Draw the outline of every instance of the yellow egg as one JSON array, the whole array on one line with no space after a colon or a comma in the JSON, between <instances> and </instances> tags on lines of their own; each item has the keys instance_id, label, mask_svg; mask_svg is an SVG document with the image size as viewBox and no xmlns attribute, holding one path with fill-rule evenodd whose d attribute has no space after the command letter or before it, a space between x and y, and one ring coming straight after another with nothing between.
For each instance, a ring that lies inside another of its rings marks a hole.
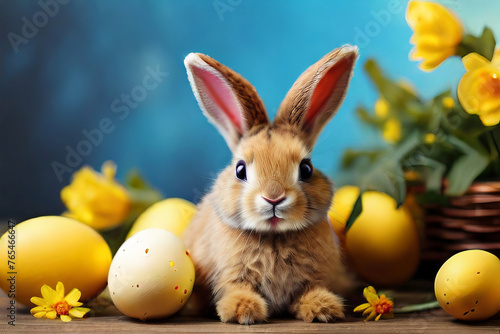
<instances>
[{"instance_id":1,"label":"yellow egg","mask_svg":"<svg viewBox=\"0 0 500 334\"><path fill-rule=\"evenodd\" d=\"M483 250L467 250L454 255L445 262L437 273L435 281L435 291L436 297L442 308L448 313L456 318L463 320L475 321L488 319L500 311L500 261L495 255Z\"/></svg>"},{"instance_id":2,"label":"yellow egg","mask_svg":"<svg viewBox=\"0 0 500 334\"><path fill-rule=\"evenodd\" d=\"M359 195L359 188L351 186L346 186L339 189L335 194L333 202L329 215L334 230L341 235L341 244L345 249L349 260L360 277L374 285L381 286L392 286L404 283L413 276L418 266L420 258L420 247L418 231L415 222L408 209L403 205L398 210L395 200L383 193L372 191L364 192L362 196L363 210L346 234L342 237L346 222L351 212L356 199Z\"/></svg>"},{"instance_id":3,"label":"yellow egg","mask_svg":"<svg viewBox=\"0 0 500 334\"><path fill-rule=\"evenodd\" d=\"M354 186L344 186L335 191L333 200L332 205L328 213L333 228L335 232L339 237L342 243L346 242L345 241L345 236L344 231L346 223L353 209L354 203L359 195L360 189Z\"/></svg>"},{"instance_id":4,"label":"yellow egg","mask_svg":"<svg viewBox=\"0 0 500 334\"><path fill-rule=\"evenodd\" d=\"M167 317L179 311L186 303L192 292L195 276L195 270L188 252L182 240L170 232L163 229L146 229L135 234L124 242L114 257L109 271L108 284L110 296L116 307L127 316L143 320Z\"/></svg>"},{"instance_id":5,"label":"yellow egg","mask_svg":"<svg viewBox=\"0 0 500 334\"><path fill-rule=\"evenodd\" d=\"M8 230L0 239L0 275L0 288L8 295L12 295L16 301L28 306L33 306L29 299L34 296L41 296L41 287L46 284L54 288L58 281L62 282L67 290L66 293L75 288L79 289L82 294L81 301L94 297L105 288L108 271L112 257L110 249L101 235L89 226L67 217L53 216L42 216L25 221Z\"/></svg>"},{"instance_id":6,"label":"yellow egg","mask_svg":"<svg viewBox=\"0 0 500 334\"><path fill-rule=\"evenodd\" d=\"M179 198L168 198L154 204L147 209L139 216L126 237L128 238L139 231L151 228L161 228L171 232L180 237L184 230L188 226L196 211L196 206L192 203L186 200Z\"/></svg>"}]
</instances>

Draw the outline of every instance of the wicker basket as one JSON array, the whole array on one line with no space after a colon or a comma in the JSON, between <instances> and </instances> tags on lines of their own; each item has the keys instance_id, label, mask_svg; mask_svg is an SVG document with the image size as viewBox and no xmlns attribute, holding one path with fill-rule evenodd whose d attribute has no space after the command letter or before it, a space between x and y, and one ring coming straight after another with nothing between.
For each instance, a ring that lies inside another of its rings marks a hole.
<instances>
[{"instance_id":1,"label":"wicker basket","mask_svg":"<svg viewBox=\"0 0 500 334\"><path fill-rule=\"evenodd\" d=\"M443 262L457 252L469 249L484 249L500 257L500 182L477 182L472 185L463 196L449 198L449 204L445 206L425 205L425 235L426 243L423 250L422 259L426 261L436 261Z\"/></svg>"}]
</instances>

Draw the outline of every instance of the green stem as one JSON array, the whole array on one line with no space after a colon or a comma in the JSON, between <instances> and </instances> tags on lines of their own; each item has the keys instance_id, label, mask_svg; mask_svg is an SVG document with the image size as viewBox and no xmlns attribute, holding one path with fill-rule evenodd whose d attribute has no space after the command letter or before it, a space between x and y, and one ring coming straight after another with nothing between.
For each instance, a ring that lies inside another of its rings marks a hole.
<instances>
[{"instance_id":1,"label":"green stem","mask_svg":"<svg viewBox=\"0 0 500 334\"><path fill-rule=\"evenodd\" d=\"M491 130L490 129L489 134L495 147L497 152L497 156L500 157L500 149L495 137L493 134L493 130Z\"/></svg>"},{"instance_id":2,"label":"green stem","mask_svg":"<svg viewBox=\"0 0 500 334\"><path fill-rule=\"evenodd\" d=\"M423 311L425 311L433 309L440 308L440 303L436 300L430 302L418 304L408 305L401 307L393 309L393 313L397 314L408 313Z\"/></svg>"}]
</instances>

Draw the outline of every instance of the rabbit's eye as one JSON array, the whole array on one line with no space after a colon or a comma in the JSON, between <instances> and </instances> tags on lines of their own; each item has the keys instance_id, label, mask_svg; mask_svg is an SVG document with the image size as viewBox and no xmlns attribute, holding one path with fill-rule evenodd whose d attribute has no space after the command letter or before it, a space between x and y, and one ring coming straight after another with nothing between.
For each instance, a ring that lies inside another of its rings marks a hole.
<instances>
[{"instance_id":1,"label":"rabbit's eye","mask_svg":"<svg viewBox=\"0 0 500 334\"><path fill-rule=\"evenodd\" d=\"M243 181L245 181L247 180L246 171L246 166L244 161L242 160L240 160L236 165L236 167L235 174L237 178Z\"/></svg>"},{"instance_id":2,"label":"rabbit's eye","mask_svg":"<svg viewBox=\"0 0 500 334\"><path fill-rule=\"evenodd\" d=\"M303 159L300 164L299 169L299 180L306 180L310 178L312 176L313 172L313 167L311 162L310 159Z\"/></svg>"}]
</instances>

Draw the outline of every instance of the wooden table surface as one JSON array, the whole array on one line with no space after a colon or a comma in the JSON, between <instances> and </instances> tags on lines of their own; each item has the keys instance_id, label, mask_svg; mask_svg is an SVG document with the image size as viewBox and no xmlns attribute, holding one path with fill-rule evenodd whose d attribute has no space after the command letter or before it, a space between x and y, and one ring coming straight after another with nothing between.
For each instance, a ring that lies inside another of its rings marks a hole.
<instances>
[{"instance_id":1,"label":"wooden table surface","mask_svg":"<svg viewBox=\"0 0 500 334\"><path fill-rule=\"evenodd\" d=\"M249 326L234 324L224 324L215 318L197 318L176 316L160 321L143 322L129 318L121 314L111 305L94 305L93 310L87 318L74 320L68 323L58 320L37 319L30 315L28 307L21 308L19 303L15 313L15 326L8 325L8 312L9 298L0 290L0 332L46 332L50 333L73 332L94 332L99 333L120 331L144 333L150 332L209 333L234 333L238 332L277 333L283 332L288 333L316 332L321 333L430 333L491 333L500 334L500 314L486 321L475 323L463 322L456 320L440 309L431 311L409 314L397 314L394 319L364 322L359 314L350 313L345 321L327 324L315 322L307 323L294 319L271 319L266 323ZM349 305L348 309L353 309Z\"/></svg>"}]
</instances>

